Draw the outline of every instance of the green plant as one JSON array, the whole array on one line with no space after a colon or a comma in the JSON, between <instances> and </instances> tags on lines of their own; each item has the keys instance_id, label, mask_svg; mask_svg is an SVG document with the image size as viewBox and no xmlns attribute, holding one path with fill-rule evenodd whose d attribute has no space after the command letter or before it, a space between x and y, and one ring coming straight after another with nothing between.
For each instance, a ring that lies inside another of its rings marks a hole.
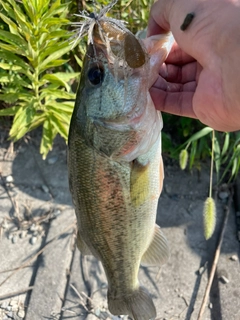
<instances>
[{"instance_id":1,"label":"green plant","mask_svg":"<svg viewBox=\"0 0 240 320\"><path fill-rule=\"evenodd\" d=\"M179 155L180 165L181 168L185 169L186 167L185 159L189 157L189 167L191 170L196 159L196 154L201 152L203 148L209 152L209 157L214 156L215 169L217 176L217 184L219 185L225 178L227 183L229 183L236 178L238 173L240 169L240 132L233 133L223 132L215 132L213 140L213 147L211 151L209 144L209 134L213 132L213 129L209 127L205 127L191 136L183 145L177 148L181 150ZM188 148L190 148L190 156L188 153Z\"/></svg>"},{"instance_id":2,"label":"green plant","mask_svg":"<svg viewBox=\"0 0 240 320\"><path fill-rule=\"evenodd\" d=\"M215 136L215 130L212 130L212 144L211 161L210 174L209 191L209 195L205 201L204 204L203 216L204 230L205 239L208 240L213 234L215 229L216 223L216 206L215 201L212 196L213 175L214 160L214 156Z\"/></svg>"},{"instance_id":3,"label":"green plant","mask_svg":"<svg viewBox=\"0 0 240 320\"><path fill-rule=\"evenodd\" d=\"M79 75L66 68L68 60L62 57L70 51L72 46L69 42L70 35L67 27L70 23L67 18L68 10L68 3L63 3L59 0L54 1L46 0L23 0L19 3L14 0L0 0L0 17L1 21L0 38L0 80L1 86L0 99L9 105L9 108L0 110L0 116L14 116L12 127L10 131L10 138L16 141L32 130L39 126L43 127L40 151L44 158L52 147L53 141L58 132L65 139L67 139L69 122L73 108L75 96L71 89L70 82Z\"/></svg>"},{"instance_id":4,"label":"green plant","mask_svg":"<svg viewBox=\"0 0 240 320\"><path fill-rule=\"evenodd\" d=\"M13 123L10 132L10 138L16 141L35 128L42 126L42 135L40 151L44 159L48 152L52 148L53 140L58 133L67 141L69 124L74 104L75 94L71 88L72 81L80 75L73 71L69 62L69 52L73 49L70 39L70 22L68 18L70 14L69 7L71 8L71 20L79 21L79 17L72 15L80 10L97 11L103 6L109 4L108 0L92 1L74 1L58 0L54 1L48 0L24 0L16 2L15 0L0 0L0 89L0 99L7 108L0 110L0 116L14 116ZM149 1L143 0L132 2L124 0L115 4L111 12L115 18L127 20L129 29L134 32L146 27L150 5ZM81 68L86 42L81 41L74 51L74 56L77 63L76 67Z\"/></svg>"}]
</instances>

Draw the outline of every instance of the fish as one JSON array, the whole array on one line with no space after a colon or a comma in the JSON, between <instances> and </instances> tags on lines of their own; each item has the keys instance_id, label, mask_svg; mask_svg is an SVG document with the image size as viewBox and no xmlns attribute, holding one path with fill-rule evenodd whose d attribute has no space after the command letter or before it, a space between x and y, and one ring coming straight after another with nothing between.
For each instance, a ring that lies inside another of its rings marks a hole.
<instances>
[{"instance_id":1,"label":"fish","mask_svg":"<svg viewBox=\"0 0 240 320\"><path fill-rule=\"evenodd\" d=\"M155 224L158 200L162 189L164 174L161 152L161 132L163 123L160 112L156 110L150 96L149 89L157 79L159 69L166 58L172 44L171 35L157 36L144 42L138 39L118 20L106 17L106 11L88 15L87 26L81 25L80 33L88 32L88 45L81 73L81 77L70 125L68 144L68 162L69 184L77 219L78 230L77 235L77 247L83 255L92 255L102 262L108 283L107 299L109 311L114 315L128 315L135 320L148 320L156 317L156 309L149 293L139 282L138 275L140 265L162 266L169 258L169 246L161 228Z\"/></svg>"}]
</instances>

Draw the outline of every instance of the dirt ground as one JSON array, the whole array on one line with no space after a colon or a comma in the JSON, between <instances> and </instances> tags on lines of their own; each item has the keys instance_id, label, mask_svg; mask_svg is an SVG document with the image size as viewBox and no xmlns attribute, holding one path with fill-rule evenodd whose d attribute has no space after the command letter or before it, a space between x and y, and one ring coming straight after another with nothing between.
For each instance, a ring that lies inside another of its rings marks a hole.
<instances>
[{"instance_id":1,"label":"dirt ground","mask_svg":"<svg viewBox=\"0 0 240 320\"><path fill-rule=\"evenodd\" d=\"M72 320L83 319L91 320L104 319L119 319L108 312L106 299L107 283L101 264L92 257L83 257L75 247L76 221L68 186L65 142L59 139L54 148L44 162L38 152L40 140L35 138L17 143L14 148L2 137L0 149L0 312L0 320L17 319L35 320L46 319ZM171 258L161 269L141 267L139 278L141 282L150 292L157 307L157 320L174 320L178 319L197 320L199 311L210 272L217 243L225 214L225 208L229 194L224 191L218 194L218 202L217 227L213 237L208 242L203 237L202 215L203 203L208 194L209 176L209 166L203 167L201 174L182 172L177 165L166 160L164 189L159 202L157 222L163 229L171 247ZM237 223L240 219L240 214L232 204L222 245L220 258L210 294L202 320L240 320L240 288L239 247Z\"/></svg>"}]
</instances>

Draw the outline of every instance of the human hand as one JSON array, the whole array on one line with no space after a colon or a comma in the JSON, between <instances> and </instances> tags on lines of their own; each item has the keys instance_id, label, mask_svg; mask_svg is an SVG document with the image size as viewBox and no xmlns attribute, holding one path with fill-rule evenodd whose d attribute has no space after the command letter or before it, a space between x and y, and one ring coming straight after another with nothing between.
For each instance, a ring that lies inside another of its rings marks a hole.
<instances>
[{"instance_id":1,"label":"human hand","mask_svg":"<svg viewBox=\"0 0 240 320\"><path fill-rule=\"evenodd\" d=\"M239 37L240 33L240 0L194 0L190 1L186 0L159 0L152 6L148 28L148 35L162 34L171 30L176 41L167 59L160 69L158 79L150 90L151 95L156 108L165 112L199 119L203 123L217 130L224 131L234 131L240 129L240 45ZM180 28L187 14L192 12L196 15L186 31L182 31Z\"/></svg>"}]
</instances>

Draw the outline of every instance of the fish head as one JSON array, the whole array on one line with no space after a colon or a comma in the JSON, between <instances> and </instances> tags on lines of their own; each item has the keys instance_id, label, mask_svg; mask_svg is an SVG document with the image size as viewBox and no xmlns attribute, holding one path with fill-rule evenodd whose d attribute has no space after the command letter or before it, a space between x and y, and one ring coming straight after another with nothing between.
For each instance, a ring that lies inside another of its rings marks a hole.
<instances>
[{"instance_id":1,"label":"fish head","mask_svg":"<svg viewBox=\"0 0 240 320\"><path fill-rule=\"evenodd\" d=\"M122 34L117 35L113 33L107 35L111 40L104 41L101 36L102 31L96 25L93 31L93 43L89 44L84 61L79 92L79 109L83 104L86 110L87 116L100 122L114 121L120 123L127 122L133 117L138 115L144 107L146 103L146 96L148 73L141 70L146 69L147 65L143 63L141 68L131 68L126 61L126 56L124 46L125 43L122 38ZM147 53L143 52L144 59L147 59Z\"/></svg>"},{"instance_id":2,"label":"fish head","mask_svg":"<svg viewBox=\"0 0 240 320\"><path fill-rule=\"evenodd\" d=\"M77 123L79 127L78 129L88 145L109 157L118 158L129 161L135 158L140 154L147 151L146 148L151 147L159 135L162 127L161 120L153 105L148 91L153 82L151 71L153 67L151 62L152 58L147 52L142 41L138 39L129 31L117 26L115 23L102 20L95 24L92 31L91 40L88 46L84 61L72 122ZM143 138L148 132L153 124L156 128L155 133L150 135L147 143ZM164 54L162 57L154 60L156 69L160 59L162 64Z\"/></svg>"}]
</instances>

